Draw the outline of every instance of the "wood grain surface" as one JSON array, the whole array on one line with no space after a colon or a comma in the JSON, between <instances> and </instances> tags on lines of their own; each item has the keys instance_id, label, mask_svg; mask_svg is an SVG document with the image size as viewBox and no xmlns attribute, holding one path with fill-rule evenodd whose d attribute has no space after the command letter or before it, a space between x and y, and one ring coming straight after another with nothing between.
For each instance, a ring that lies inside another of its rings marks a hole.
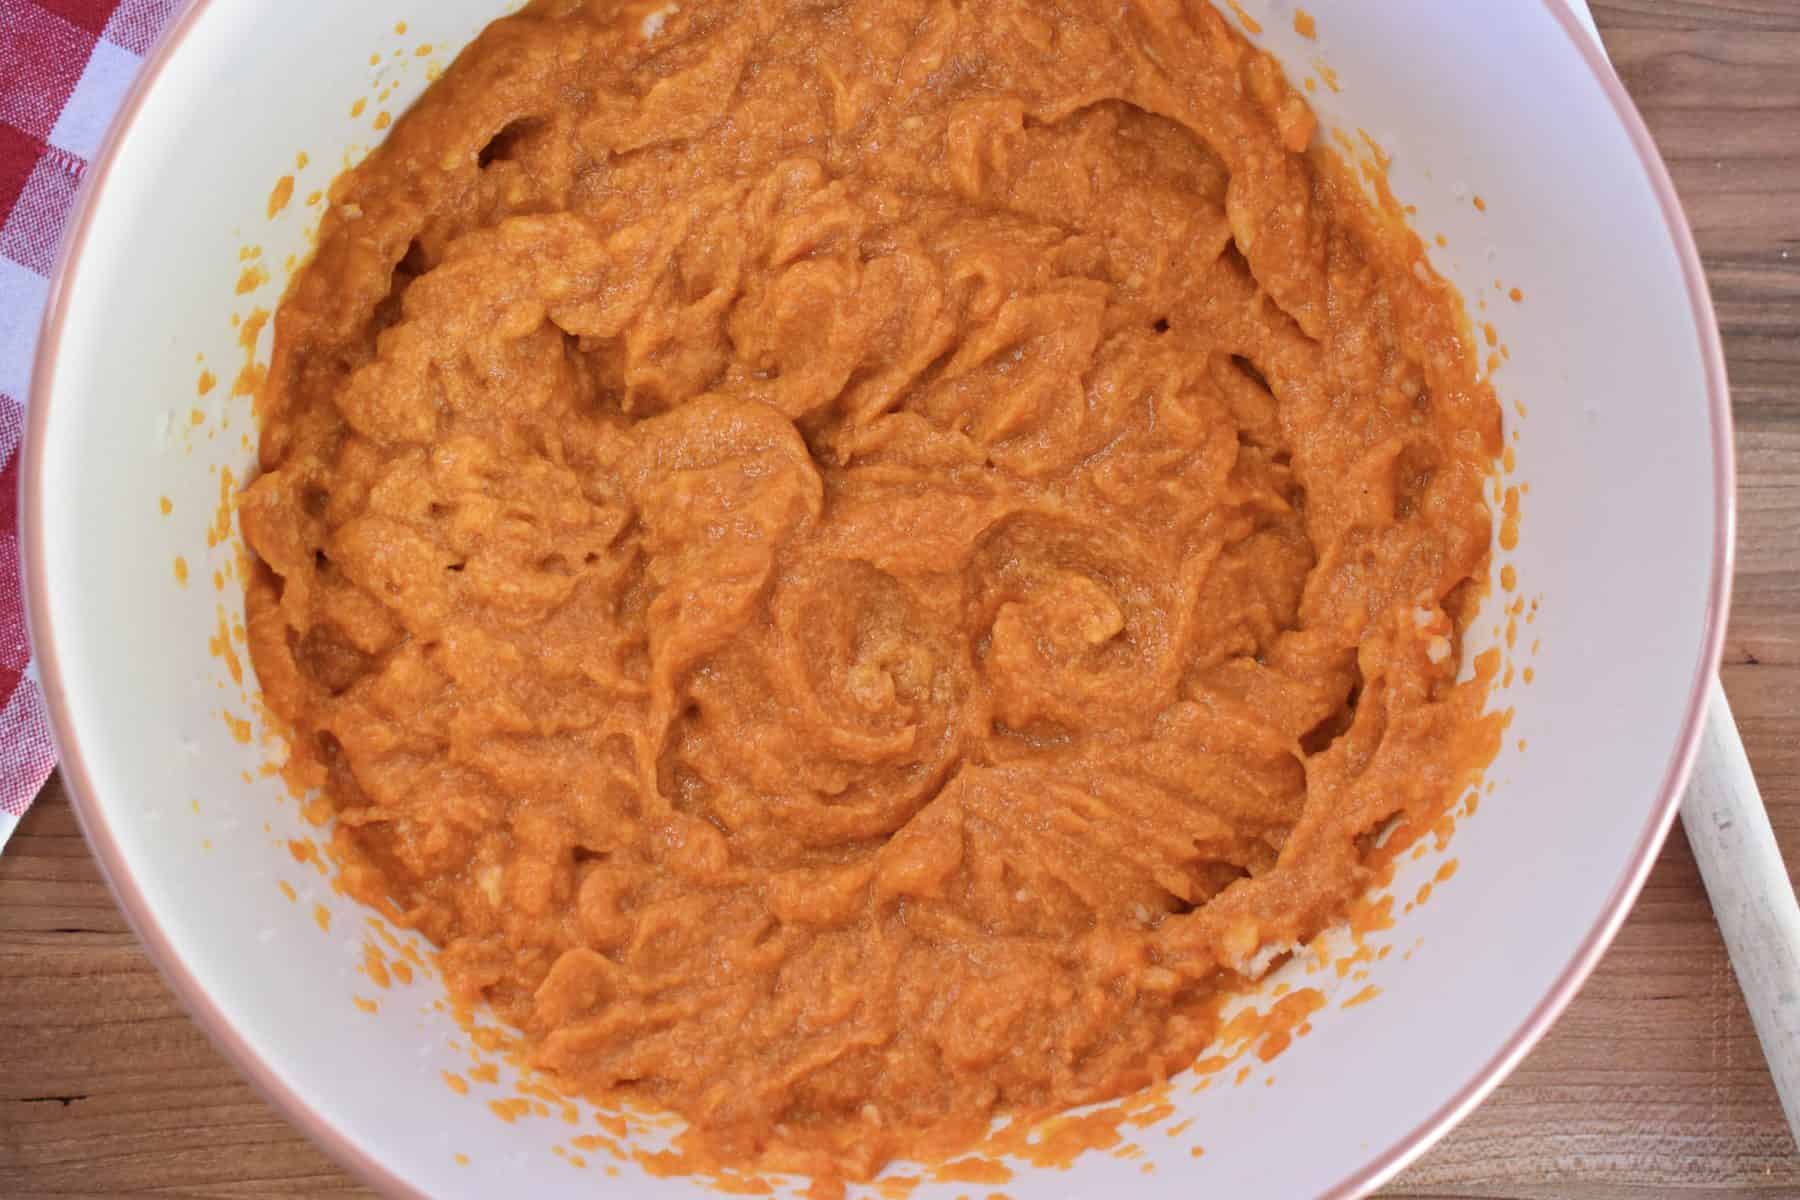
<instances>
[{"instance_id":1,"label":"wood grain surface","mask_svg":"<svg viewBox=\"0 0 1800 1200\"><path fill-rule=\"evenodd\" d=\"M1735 396L1740 477L1738 569L1724 680L1789 866L1800 864L1800 0L1603 0L1594 5L1607 47L1669 161L1703 251L1725 338ZM0 1196L310 1196L362 1194L360 1187L288 1126L214 1051L173 1000L109 899L59 786L53 779L0 858ZM1545 1040L1477 1112L1387 1190L1393 1196L1614 1200L1736 1195L1800 1197L1800 1166L1689 850L1678 824L1634 912L1590 982Z\"/></svg>"}]
</instances>

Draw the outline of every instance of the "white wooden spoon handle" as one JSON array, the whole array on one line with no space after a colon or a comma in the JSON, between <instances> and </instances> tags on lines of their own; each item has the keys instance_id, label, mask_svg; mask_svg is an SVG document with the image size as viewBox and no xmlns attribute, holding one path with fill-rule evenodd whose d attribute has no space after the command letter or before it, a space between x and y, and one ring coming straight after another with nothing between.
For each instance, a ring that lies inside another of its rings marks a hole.
<instances>
[{"instance_id":1,"label":"white wooden spoon handle","mask_svg":"<svg viewBox=\"0 0 1800 1200\"><path fill-rule=\"evenodd\" d=\"M1800 1141L1800 908L1721 684L1713 679L1700 751L1682 804L1682 819L1791 1129Z\"/></svg>"}]
</instances>

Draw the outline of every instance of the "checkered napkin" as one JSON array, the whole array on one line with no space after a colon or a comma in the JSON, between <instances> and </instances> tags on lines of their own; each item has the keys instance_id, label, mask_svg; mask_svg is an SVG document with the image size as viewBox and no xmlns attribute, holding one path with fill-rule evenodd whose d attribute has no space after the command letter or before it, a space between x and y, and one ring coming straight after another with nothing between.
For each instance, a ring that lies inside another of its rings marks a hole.
<instances>
[{"instance_id":1,"label":"checkered napkin","mask_svg":"<svg viewBox=\"0 0 1800 1200\"><path fill-rule=\"evenodd\" d=\"M0 0L0 464L0 680L0 846L4 843L56 764L43 698L33 672L24 621L18 529L18 457L33 354L60 236L81 179L146 52L183 0Z\"/></svg>"}]
</instances>

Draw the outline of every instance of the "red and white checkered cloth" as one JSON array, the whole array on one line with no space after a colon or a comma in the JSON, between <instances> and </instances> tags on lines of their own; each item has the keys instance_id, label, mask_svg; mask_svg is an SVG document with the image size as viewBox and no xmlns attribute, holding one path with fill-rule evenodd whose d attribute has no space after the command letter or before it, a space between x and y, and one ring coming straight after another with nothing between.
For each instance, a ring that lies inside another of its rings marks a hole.
<instances>
[{"instance_id":1,"label":"red and white checkered cloth","mask_svg":"<svg viewBox=\"0 0 1800 1200\"><path fill-rule=\"evenodd\" d=\"M35 344L63 226L87 165L154 40L183 0L0 0L0 464L0 682L0 847L56 764L42 694L34 677L24 621L18 529L18 455Z\"/></svg>"}]
</instances>

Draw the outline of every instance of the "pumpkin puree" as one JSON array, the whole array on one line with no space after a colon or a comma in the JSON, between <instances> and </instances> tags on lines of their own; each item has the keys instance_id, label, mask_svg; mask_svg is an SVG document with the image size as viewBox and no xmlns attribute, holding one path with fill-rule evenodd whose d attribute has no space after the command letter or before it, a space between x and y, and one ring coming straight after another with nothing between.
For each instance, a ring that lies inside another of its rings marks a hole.
<instances>
[{"instance_id":1,"label":"pumpkin puree","mask_svg":"<svg viewBox=\"0 0 1800 1200\"><path fill-rule=\"evenodd\" d=\"M1183 1069L1216 1034L1218 997L1343 917L1371 879L1367 850L1397 814L1438 810L1495 752L1485 675L1458 685L1461 633L1487 584L1491 515L1482 493L1501 445L1499 407L1476 373L1460 304L1406 231L1314 137L1314 116L1271 59L1196 0L683 0L678 8L541 0L490 26L332 193L316 250L278 311L256 480L243 495L251 656L270 710L290 727L297 768L333 803L345 884L435 941L449 987L523 1030L537 1064L569 1090L680 1113L688 1161L862 1179L896 1156L953 1153L1000 1116L1118 1097Z\"/></svg>"}]
</instances>

